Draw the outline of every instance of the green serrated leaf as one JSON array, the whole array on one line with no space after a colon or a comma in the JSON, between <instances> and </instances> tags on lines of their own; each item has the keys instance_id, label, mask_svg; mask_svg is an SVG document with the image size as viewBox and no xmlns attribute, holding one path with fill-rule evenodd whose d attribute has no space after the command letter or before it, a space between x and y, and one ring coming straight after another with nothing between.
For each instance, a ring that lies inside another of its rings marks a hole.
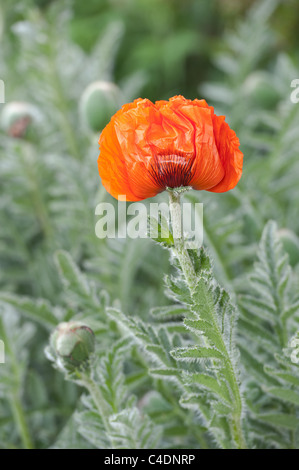
<instances>
[{"instance_id":1,"label":"green serrated leaf","mask_svg":"<svg viewBox=\"0 0 299 470\"><path fill-rule=\"evenodd\" d=\"M68 252L60 250L56 252L56 256L55 257L58 267L61 278L66 287L77 294L84 297L89 297L91 293L90 288L86 279L84 275L80 271L77 266Z\"/></svg>"},{"instance_id":2,"label":"green serrated leaf","mask_svg":"<svg viewBox=\"0 0 299 470\"><path fill-rule=\"evenodd\" d=\"M267 373L272 376L277 377L290 384L295 385L299 387L299 377L296 376L287 371L277 370L267 366L264 367L264 368Z\"/></svg>"},{"instance_id":3,"label":"green serrated leaf","mask_svg":"<svg viewBox=\"0 0 299 470\"><path fill-rule=\"evenodd\" d=\"M175 316L181 316L185 314L186 312L186 308L180 305L170 305L172 306L158 307L151 309L150 314L154 317L159 319L163 319L172 318Z\"/></svg>"},{"instance_id":4,"label":"green serrated leaf","mask_svg":"<svg viewBox=\"0 0 299 470\"><path fill-rule=\"evenodd\" d=\"M224 358L223 354L216 349L210 348L201 347L197 346L199 347L188 347L178 348L170 352L173 357L178 360L184 359L188 359L192 360L197 359L218 359L223 360Z\"/></svg>"},{"instance_id":5,"label":"green serrated leaf","mask_svg":"<svg viewBox=\"0 0 299 470\"><path fill-rule=\"evenodd\" d=\"M49 301L42 299L32 299L28 297L24 297L15 295L14 294L1 292L0 295L0 301L1 301L14 307L29 318L41 324L46 327L51 329L57 325L59 321L62 316L62 312L60 312L56 309L50 305ZM55 316L54 311L56 314Z\"/></svg>"},{"instance_id":6,"label":"green serrated leaf","mask_svg":"<svg viewBox=\"0 0 299 470\"><path fill-rule=\"evenodd\" d=\"M282 427L294 431L298 428L299 424L299 422L296 416L288 414L282 413L270 413L266 414L259 414L258 419L264 422L275 426L279 429Z\"/></svg>"},{"instance_id":7,"label":"green serrated leaf","mask_svg":"<svg viewBox=\"0 0 299 470\"><path fill-rule=\"evenodd\" d=\"M162 376L169 377L175 377L179 375L179 371L177 369L173 368L167 368L163 369L155 368L151 368L150 370L149 368L149 373L154 376L164 377Z\"/></svg>"},{"instance_id":8,"label":"green serrated leaf","mask_svg":"<svg viewBox=\"0 0 299 470\"><path fill-rule=\"evenodd\" d=\"M229 403L231 402L231 397L228 390L226 385L223 382L221 383L215 378L209 375L200 373L189 374L187 380L191 383L197 384L207 389L218 396L222 399Z\"/></svg>"},{"instance_id":9,"label":"green serrated leaf","mask_svg":"<svg viewBox=\"0 0 299 470\"><path fill-rule=\"evenodd\" d=\"M165 217L160 214L159 220L152 216L148 216L148 236L155 241L167 247L170 247L174 245L174 241L173 236L168 223Z\"/></svg>"},{"instance_id":10,"label":"green serrated leaf","mask_svg":"<svg viewBox=\"0 0 299 470\"><path fill-rule=\"evenodd\" d=\"M292 390L284 389L286 388L272 387L274 388L270 388L266 389L267 392L275 397L280 399L286 402L299 406L299 393L296 392Z\"/></svg>"},{"instance_id":11,"label":"green serrated leaf","mask_svg":"<svg viewBox=\"0 0 299 470\"><path fill-rule=\"evenodd\" d=\"M190 330L196 334L201 335L207 338L212 346L213 346L218 350L224 353L225 355L225 351L217 333L212 327L212 325L211 325L205 321L201 320L193 320L185 319L184 322L185 326Z\"/></svg>"}]
</instances>

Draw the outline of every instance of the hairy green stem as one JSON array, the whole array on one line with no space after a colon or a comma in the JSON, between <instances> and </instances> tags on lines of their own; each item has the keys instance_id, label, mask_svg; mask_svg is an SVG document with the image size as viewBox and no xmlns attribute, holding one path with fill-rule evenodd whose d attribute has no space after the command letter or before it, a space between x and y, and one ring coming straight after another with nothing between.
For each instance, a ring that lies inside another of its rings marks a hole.
<instances>
[{"instance_id":1,"label":"hairy green stem","mask_svg":"<svg viewBox=\"0 0 299 470\"><path fill-rule=\"evenodd\" d=\"M169 193L169 202L174 242L174 250L175 254L178 259L184 274L187 283L191 291L195 289L197 281L196 276L193 265L190 258L188 253L184 246L184 240L182 224L182 217L180 199L180 193L174 190L170 190Z\"/></svg>"},{"instance_id":2,"label":"hairy green stem","mask_svg":"<svg viewBox=\"0 0 299 470\"><path fill-rule=\"evenodd\" d=\"M194 267L187 250L184 245L184 239L182 227L182 217L180 199L180 191L173 190L169 190L169 200L174 242L174 253L178 260L182 269L185 279L191 294L196 291L197 283L197 277ZM231 427L231 433L237 448L246 448L246 443L243 435L241 419L242 411L242 401L236 374L220 330L216 320L213 315L211 319L214 329L222 345L224 351L226 351L225 358L226 371L233 384L232 392L234 396L234 406L232 414ZM203 294L206 295L208 300L208 294L207 292Z\"/></svg>"},{"instance_id":3,"label":"hairy green stem","mask_svg":"<svg viewBox=\"0 0 299 470\"><path fill-rule=\"evenodd\" d=\"M94 381L89 374L90 373L80 373L80 379L82 383L82 384L88 391L93 399L94 402L101 416L104 425L107 432L109 426L108 425L108 420L109 414L107 411L106 403L98 386Z\"/></svg>"},{"instance_id":4,"label":"hairy green stem","mask_svg":"<svg viewBox=\"0 0 299 470\"><path fill-rule=\"evenodd\" d=\"M26 449L33 449L33 445L30 434L28 428L24 412L21 401L17 393L12 396L10 400L11 407L15 421L21 437L23 445Z\"/></svg>"},{"instance_id":5,"label":"hairy green stem","mask_svg":"<svg viewBox=\"0 0 299 470\"><path fill-rule=\"evenodd\" d=\"M107 435L110 440L112 447L115 447L114 441L111 437L110 427L109 422L109 417L110 411L98 385L93 379L88 371L86 372L78 372L78 377L81 383L87 390L91 396L102 419L103 424Z\"/></svg>"}]
</instances>

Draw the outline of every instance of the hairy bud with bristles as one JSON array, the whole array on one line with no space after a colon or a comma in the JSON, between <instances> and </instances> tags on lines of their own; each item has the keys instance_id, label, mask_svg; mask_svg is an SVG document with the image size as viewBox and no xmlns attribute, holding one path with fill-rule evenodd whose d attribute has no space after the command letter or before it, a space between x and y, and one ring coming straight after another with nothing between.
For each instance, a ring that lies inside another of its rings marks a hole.
<instances>
[{"instance_id":1,"label":"hairy bud with bristles","mask_svg":"<svg viewBox=\"0 0 299 470\"><path fill-rule=\"evenodd\" d=\"M72 369L86 366L91 355L94 351L95 343L95 336L93 331L83 323L75 321L71 321L71 322L59 324L52 334L50 340L50 346L58 361L67 369Z\"/></svg>"}]
</instances>

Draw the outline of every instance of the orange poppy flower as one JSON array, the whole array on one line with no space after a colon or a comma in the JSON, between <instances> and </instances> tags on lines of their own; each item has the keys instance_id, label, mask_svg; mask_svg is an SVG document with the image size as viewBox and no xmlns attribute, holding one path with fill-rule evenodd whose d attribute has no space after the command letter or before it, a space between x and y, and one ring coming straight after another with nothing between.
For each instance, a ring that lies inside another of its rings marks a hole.
<instances>
[{"instance_id":1,"label":"orange poppy flower","mask_svg":"<svg viewBox=\"0 0 299 470\"><path fill-rule=\"evenodd\" d=\"M205 100L189 100L181 96L176 96L167 101L158 101L154 104L147 99L138 99L131 103L124 105L112 118L109 124L104 128L99 139L100 151L98 166L103 185L112 196L118 199L125 195L128 201L136 201L152 197L169 187L189 186L197 190L205 190L215 192L225 192L235 187L242 174L243 155L239 149L239 141L235 133L225 121L225 116L215 116L213 107L208 106Z\"/></svg>"}]
</instances>

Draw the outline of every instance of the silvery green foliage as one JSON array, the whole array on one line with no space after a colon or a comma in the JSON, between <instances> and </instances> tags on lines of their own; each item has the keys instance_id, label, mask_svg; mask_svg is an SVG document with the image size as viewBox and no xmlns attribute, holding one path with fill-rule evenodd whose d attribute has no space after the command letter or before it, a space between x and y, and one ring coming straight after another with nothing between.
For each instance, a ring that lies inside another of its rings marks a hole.
<instances>
[{"instance_id":1,"label":"silvery green foliage","mask_svg":"<svg viewBox=\"0 0 299 470\"><path fill-rule=\"evenodd\" d=\"M54 2L46 17L35 15L14 26L7 41L0 38L1 77L7 84L7 99L26 100L39 107L42 119L32 140L11 139L1 130L0 149L0 267L0 337L5 340L5 367L0 364L0 448L28 447L75 448L113 447L210 448L235 446L230 429L234 385L224 372L224 345L237 376L243 404L242 421L247 445L251 448L298 448L299 375L293 343L299 329L298 296L298 244L284 245L290 256L291 269L280 240L286 226L298 242L299 221L297 216L298 184L298 130L299 106L290 102L290 82L298 73L298 62L277 47L277 38L269 25L279 1L257 1L246 19L238 24L234 33L224 35L214 64L219 70L219 81L200 88L199 97L207 98L218 113L224 113L240 139L245 157L244 175L235 190L223 195L194 191L184 196L185 200L204 203L204 241L213 264L213 275L205 250L191 257L200 277L197 293L192 299L178 271L169 267L167 251L149 240L98 240L94 234L96 203L106 200L118 207L100 186L96 168L97 138L83 128L78 111L78 96L93 79L112 79L118 46L124 33L123 25L116 21L103 30L95 47L87 54L71 41L67 33L69 11L64 2ZM97 348L92 374L109 407L109 434L105 429L91 396L74 382L67 381L43 355L50 332L62 321L83 320L95 331ZM119 83L126 102L139 96L143 74L129 77ZM221 333L222 345L219 335L213 336L210 326L212 316ZM162 278L164 273L171 300L164 299ZM273 223L266 224L270 218L277 221L278 231ZM257 266L253 268L260 238ZM240 313L236 322L236 304Z\"/></svg>"},{"instance_id":2,"label":"silvery green foliage","mask_svg":"<svg viewBox=\"0 0 299 470\"><path fill-rule=\"evenodd\" d=\"M170 447L179 441L181 446L218 446L229 448L235 445L230 426L232 413L236 404L236 389L242 381L241 396L243 403L243 424L249 447L287 447L296 446L298 394L298 365L291 361L291 341L298 326L297 298L292 283L292 273L276 233L275 223L270 222L265 228L259 248L259 261L251 278L253 291L239 297L240 316L238 347L241 351L242 375L237 372L240 366L235 341L235 310L226 291L220 288L212 275L210 262L205 250L190 253L199 278L197 291L191 296L179 272L166 278L167 291L174 304L151 310L151 323L123 313L117 308L109 305L109 300L97 287L96 283L81 272L68 254L59 250L56 255L56 263L65 288L68 309L60 305L57 323L61 319L82 319L96 331L98 347L91 374L102 393L109 411L109 432L105 431L101 418L91 396L84 394L73 417L52 447L64 447L68 435L73 442L70 446L89 446L119 448L146 447ZM51 326L43 303L2 294L2 302L24 313L28 319L36 319L47 328ZM157 393L156 404L143 392L144 387ZM227 370L228 361L235 370L236 384ZM73 419L77 423L79 432L84 439L74 436ZM165 414L154 412L157 402ZM153 436L161 436L162 440L153 442ZM115 347L107 346L116 340Z\"/></svg>"},{"instance_id":3,"label":"silvery green foliage","mask_svg":"<svg viewBox=\"0 0 299 470\"><path fill-rule=\"evenodd\" d=\"M208 103L214 106L217 113L226 115L226 119L239 138L244 156L244 175L235 190L224 195L198 194L191 195L193 202L204 202L204 239L212 257L216 275L222 284L238 292L247 278L244 274L250 266L256 250L256 242L260 237L264 226L269 219L277 220L280 229L286 227L293 231L296 238L299 229L294 202L298 197L297 173L298 169L297 132L299 121L299 106L291 102L290 97L292 90L290 83L298 73L298 65L294 59L283 51L275 56L274 51L280 40L268 25L282 2L269 0L254 3L247 16L233 32L227 32L220 51L214 59L215 66L219 71L221 80L201 85L199 89L200 95L207 99Z\"/></svg>"},{"instance_id":4,"label":"silvery green foliage","mask_svg":"<svg viewBox=\"0 0 299 470\"><path fill-rule=\"evenodd\" d=\"M8 268L0 272L0 283L9 289L29 293L36 297L46 296L50 299L55 299L59 286L53 259L53 252L60 247L70 250L76 259L102 257L101 264L110 264L111 251L103 239L102 246L94 234L95 219L94 214L96 205L106 198L105 191L99 189L99 178L94 166L98 146L97 142L98 136L91 134L82 124L79 109L79 99L86 86L95 80L113 80L113 65L123 33L122 22L108 24L107 29L99 32L99 38L92 51L88 54L72 42L67 34L71 11L67 6L70 2L60 2L49 8L47 16L35 15L27 20L15 23L11 33L17 46L16 63L11 63L11 52L8 44L4 45L1 57L1 78L8 84L6 101L16 100L34 102L40 113L40 120L32 139L10 139L1 128L0 159L1 188L3 193L0 204L2 217L0 235L0 260ZM124 103L138 96L139 89L136 76L128 76L122 90ZM6 62L15 71L13 80L8 67L2 67ZM26 86L17 76L26 76ZM135 93L132 97L132 87ZM46 264L47 270L42 269Z\"/></svg>"},{"instance_id":5,"label":"silvery green foliage","mask_svg":"<svg viewBox=\"0 0 299 470\"><path fill-rule=\"evenodd\" d=\"M288 263L288 257L284 251L276 233L276 226L274 222L269 222L265 227L259 247L258 258L254 272L250 277L251 293L240 295L239 302L241 316L239 323L240 338L239 345L245 370L244 379L247 383L248 391L246 402L248 406L250 429L253 441L257 446L272 445L288 448L298 446L298 426L299 384L298 365L292 357L291 339L293 334L298 328L299 303L292 271ZM297 347L295 342L292 347Z\"/></svg>"},{"instance_id":6,"label":"silvery green foliage","mask_svg":"<svg viewBox=\"0 0 299 470\"><path fill-rule=\"evenodd\" d=\"M127 388L125 384L125 376L123 372L123 367L125 355L128 348L128 341L124 340L119 342L107 353L101 357L98 364L95 368L93 380L95 384L100 390L109 414L108 425L105 426L93 400L85 396L82 399L83 403L88 409L84 411L77 412L75 416L75 420L78 424L79 433L93 445L98 448L154 448L159 444L161 433L159 426L155 426L149 417L140 411L133 396L129 396Z\"/></svg>"},{"instance_id":7,"label":"silvery green foliage","mask_svg":"<svg viewBox=\"0 0 299 470\"><path fill-rule=\"evenodd\" d=\"M158 319L169 320L156 326L142 323L141 320L129 318L114 309L108 309L109 313L125 331L130 333L149 358L150 364L149 373L154 377L173 382L177 387L181 407L190 409L198 423L202 422L222 447L234 446L234 437L231 433L230 427L232 414L241 413L242 402L235 373L237 354L234 341L235 308L231 305L228 294L217 284L212 274L209 259L205 251L201 249L198 254L193 251L192 258L198 277L198 284L195 292L191 294L179 270L179 275L166 278L166 284L169 297L179 303L171 307L154 310L153 315ZM170 317L183 319L183 322L169 321Z\"/></svg>"}]
</instances>

